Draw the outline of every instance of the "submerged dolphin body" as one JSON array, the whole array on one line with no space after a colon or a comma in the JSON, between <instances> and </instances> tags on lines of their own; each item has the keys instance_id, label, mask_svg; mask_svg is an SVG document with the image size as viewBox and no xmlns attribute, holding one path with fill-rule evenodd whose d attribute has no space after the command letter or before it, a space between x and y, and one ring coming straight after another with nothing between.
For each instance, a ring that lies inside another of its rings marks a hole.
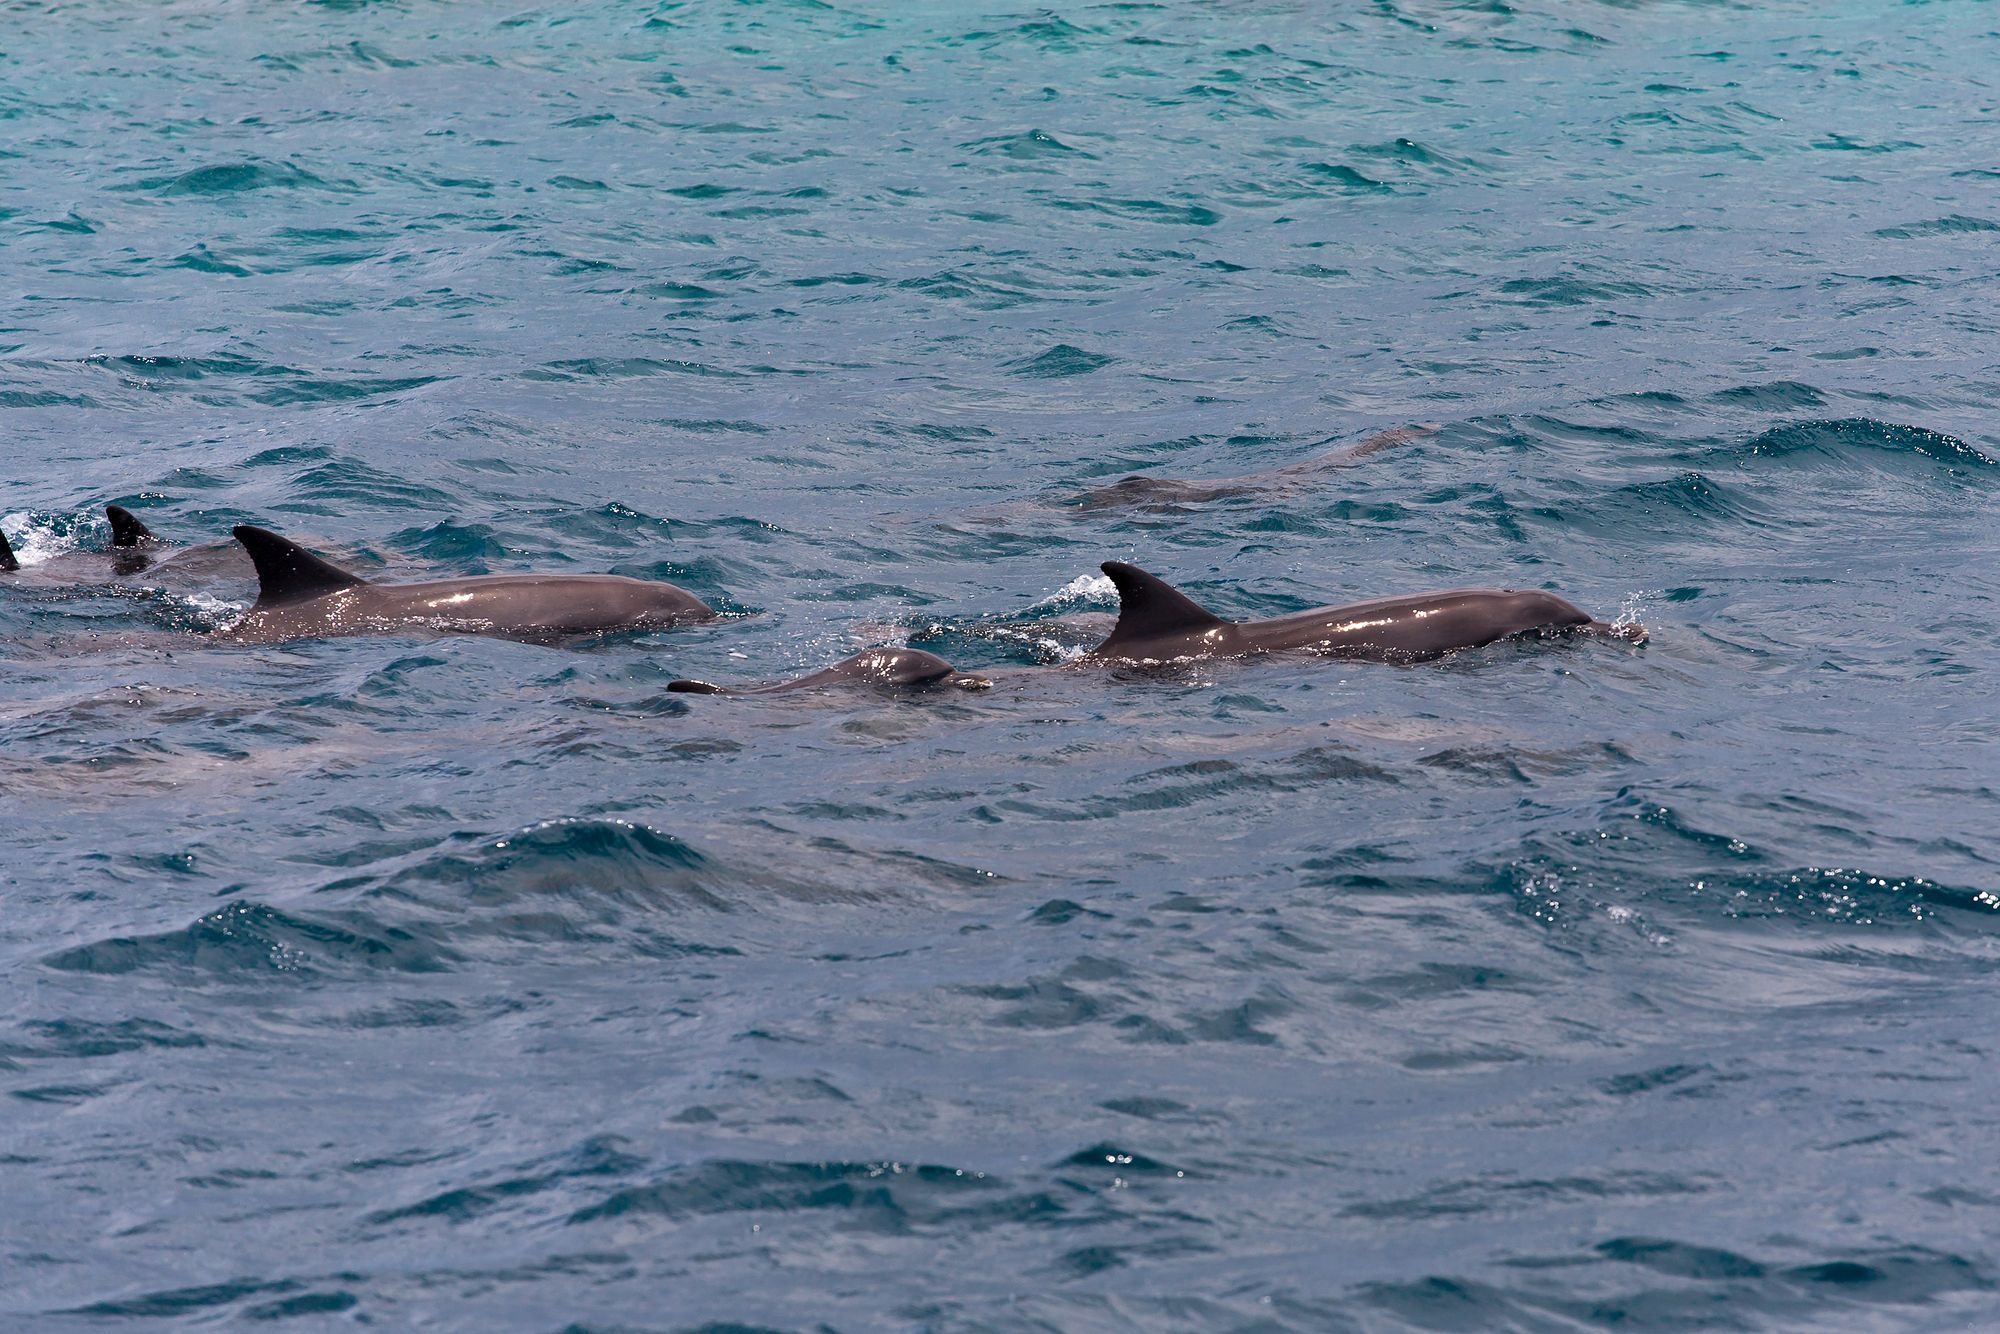
<instances>
[{"instance_id":1,"label":"submerged dolphin body","mask_svg":"<svg viewBox=\"0 0 2000 1334\"><path fill-rule=\"evenodd\" d=\"M1101 565L1120 593L1120 616L1109 637L1082 659L1097 662L1156 662L1176 659L1238 656L1290 650L1340 657L1412 662L1535 632L1592 631L1636 640L1645 637L1640 627L1619 628L1597 620L1557 595L1539 590L1464 589L1399 596L1315 609L1260 621L1230 622L1219 618L1159 578L1135 566L1115 561Z\"/></svg>"},{"instance_id":2,"label":"submerged dolphin body","mask_svg":"<svg viewBox=\"0 0 2000 1334\"><path fill-rule=\"evenodd\" d=\"M1382 450L1435 435L1439 428L1429 425L1398 428L1378 433L1354 444L1302 462L1264 472L1219 479L1185 480L1137 474L1088 490L1076 502L1082 509L1131 508L1160 508L1301 487L1318 473L1353 464Z\"/></svg>"},{"instance_id":3,"label":"submerged dolphin body","mask_svg":"<svg viewBox=\"0 0 2000 1334\"><path fill-rule=\"evenodd\" d=\"M670 692L710 694L766 694L851 682L905 688L953 687L963 689L986 689L992 684L987 678L959 672L947 661L926 651L904 648L876 648L859 653L822 670L794 680L761 686L728 688L696 680L683 679L671 681L666 687Z\"/></svg>"},{"instance_id":4,"label":"submerged dolphin body","mask_svg":"<svg viewBox=\"0 0 2000 1334\"><path fill-rule=\"evenodd\" d=\"M215 637L246 644L303 638L381 634L463 633L542 643L593 633L669 627L714 619L717 614L694 595L672 584L607 575L526 574L472 577L403 584L375 584L318 557L276 533L244 524L232 532L254 562L260 586L259 598L247 614Z\"/></svg>"}]
</instances>

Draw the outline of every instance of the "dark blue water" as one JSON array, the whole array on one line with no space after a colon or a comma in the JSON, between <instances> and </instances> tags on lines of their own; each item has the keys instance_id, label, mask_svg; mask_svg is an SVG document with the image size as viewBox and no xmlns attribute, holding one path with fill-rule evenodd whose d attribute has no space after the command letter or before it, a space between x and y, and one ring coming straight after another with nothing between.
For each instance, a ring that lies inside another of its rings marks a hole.
<instances>
[{"instance_id":1,"label":"dark blue water","mask_svg":"<svg viewBox=\"0 0 2000 1334\"><path fill-rule=\"evenodd\" d=\"M2000 430L2000 34L1978 4L1107 4L1040 7L796 4L89 3L0 10L0 523L30 567L0 591L0 1312L14 1329L290 1321L293 1327L1015 1329L1960 1329L2000 1319L1993 975L2000 958ZM294 533L374 576L597 569L674 580L737 615L712 626L555 649L486 640L357 639L238 649L201 641L254 595L247 569L219 558L108 587L96 557L106 501L191 544L250 520ZM1652 643L1503 644L1427 666L1208 664L1145 674L1064 668L1112 608L1100 560L1133 559L1236 617L1454 584L1535 585L1652 627ZM985 695L685 698L669 678L771 679L897 640L997 674ZM1168 509L1080 509L1081 490L1131 472L1200 479L1282 468L1374 431L1428 421L1438 433L1301 485Z\"/></svg>"}]
</instances>

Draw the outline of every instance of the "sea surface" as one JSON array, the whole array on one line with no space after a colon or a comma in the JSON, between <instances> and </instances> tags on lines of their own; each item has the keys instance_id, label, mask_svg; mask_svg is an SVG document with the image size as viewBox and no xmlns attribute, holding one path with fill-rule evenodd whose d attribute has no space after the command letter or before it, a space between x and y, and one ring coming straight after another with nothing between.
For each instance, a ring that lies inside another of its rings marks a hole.
<instances>
[{"instance_id":1,"label":"sea surface","mask_svg":"<svg viewBox=\"0 0 2000 1334\"><path fill-rule=\"evenodd\" d=\"M0 4L0 525L25 562L0 588L0 1316L11 1329L925 1330L1931 1330L2000 1324L2000 12L1980 3L818 3L77 3ZM678 582L729 613L714 625L552 647L474 638L360 638L241 648L205 639L255 597L249 566L220 544L240 521L278 528L373 578L605 570ZM1133 560L1235 618L1453 585L1542 586L1652 640L1503 643L1424 665L1244 660L1118 671L1075 665L1116 608L1101 560ZM668 680L771 681L880 643L913 643L994 678L989 692L683 696ZM1360 460L1202 503L1087 508L1084 492L1128 475L1201 480L1281 470L1391 428L1437 428ZM101 556L106 502L129 505L183 556L123 577Z\"/></svg>"}]
</instances>

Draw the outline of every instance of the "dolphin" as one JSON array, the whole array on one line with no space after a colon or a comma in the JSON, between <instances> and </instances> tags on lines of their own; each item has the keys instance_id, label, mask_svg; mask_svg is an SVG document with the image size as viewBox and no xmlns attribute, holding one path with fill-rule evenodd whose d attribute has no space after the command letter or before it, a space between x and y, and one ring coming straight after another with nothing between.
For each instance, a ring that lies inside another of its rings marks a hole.
<instances>
[{"instance_id":1,"label":"dolphin","mask_svg":"<svg viewBox=\"0 0 2000 1334\"><path fill-rule=\"evenodd\" d=\"M959 672L943 658L922 650L890 647L867 650L812 674L789 681L754 687L729 688L697 680L679 679L668 682L667 691L679 693L720 694L768 694L850 682L905 688L947 687L974 690L989 688L992 682L984 677Z\"/></svg>"},{"instance_id":2,"label":"dolphin","mask_svg":"<svg viewBox=\"0 0 2000 1334\"><path fill-rule=\"evenodd\" d=\"M1111 560L1100 566L1120 594L1119 617L1108 638L1079 661L1137 664L1187 658L1234 657L1291 650L1331 656L1405 662L1420 661L1522 634L1586 631L1640 641L1645 637L1642 627L1616 627L1596 619L1559 596L1540 590L1463 589L1388 597L1249 622L1224 621L1159 578L1131 564Z\"/></svg>"},{"instance_id":3,"label":"dolphin","mask_svg":"<svg viewBox=\"0 0 2000 1334\"><path fill-rule=\"evenodd\" d=\"M254 563L260 587L257 603L237 622L214 637L238 643L262 643L301 638L386 634L462 633L541 643L595 633L669 627L714 619L717 613L688 591L671 584L609 575L524 574L471 577L402 584L375 584L318 557L272 531L243 524L232 532Z\"/></svg>"},{"instance_id":4,"label":"dolphin","mask_svg":"<svg viewBox=\"0 0 2000 1334\"><path fill-rule=\"evenodd\" d=\"M1122 507L1163 508L1272 491L1296 489L1320 472L1347 466L1380 451L1437 434L1439 428L1430 424L1386 430L1349 446L1294 464L1263 472L1227 478L1200 480L1182 480L1137 474L1083 492L1076 504L1086 510Z\"/></svg>"}]
</instances>

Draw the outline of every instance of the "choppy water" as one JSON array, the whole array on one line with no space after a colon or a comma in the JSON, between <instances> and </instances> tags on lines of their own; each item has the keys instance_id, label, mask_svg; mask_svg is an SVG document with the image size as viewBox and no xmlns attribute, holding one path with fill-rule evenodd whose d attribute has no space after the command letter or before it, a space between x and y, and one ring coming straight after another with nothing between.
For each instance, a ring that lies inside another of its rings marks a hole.
<instances>
[{"instance_id":1,"label":"choppy water","mask_svg":"<svg viewBox=\"0 0 2000 1334\"><path fill-rule=\"evenodd\" d=\"M2000 1316L1993 1011L2000 824L2000 431L2000 214L1994 13L1982 5L1175 4L106 5L0 8L1 523L31 564L0 596L0 1311L11 1328L289 1320L297 1327L1111 1329L1962 1328ZM1035 667L1089 643L1110 557L1137 560L1236 616L1467 582L1537 585L1652 626L1652 645L1500 645L1427 667L1216 665L1152 676L1020 669L985 696L682 698L669 678L768 679L901 638L973 667ZM714 626L558 650L480 640L346 640L244 650L120 636L222 624L251 591L228 561L111 590L85 583L107 500L187 543L257 520L394 575L561 568L668 577L741 614ZM1077 492L1123 474L1236 476L1416 421L1441 431L1310 486L1170 510L1082 510Z\"/></svg>"}]
</instances>

